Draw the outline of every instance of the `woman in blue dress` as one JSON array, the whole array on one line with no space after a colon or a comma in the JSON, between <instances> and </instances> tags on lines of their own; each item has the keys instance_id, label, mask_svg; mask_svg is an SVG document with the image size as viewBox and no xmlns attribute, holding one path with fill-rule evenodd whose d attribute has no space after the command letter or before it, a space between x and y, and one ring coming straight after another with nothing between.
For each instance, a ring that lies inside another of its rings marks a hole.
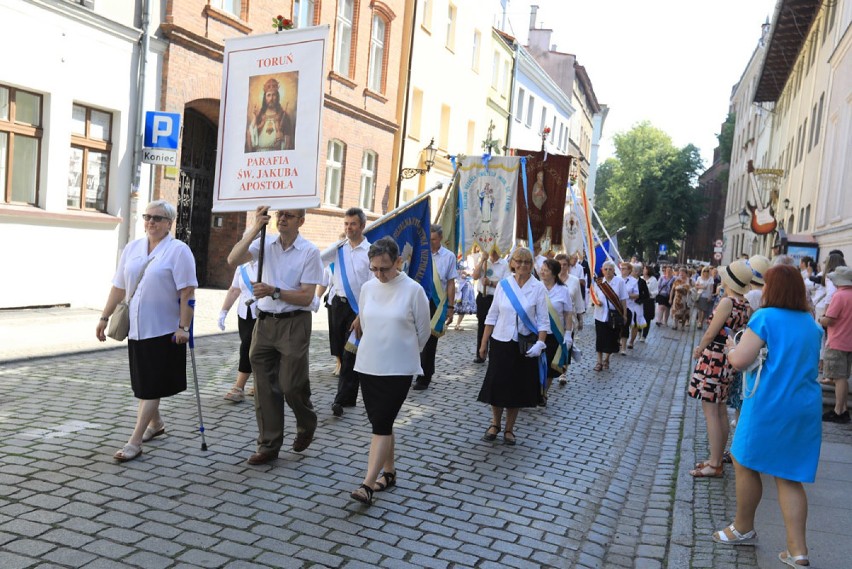
<instances>
[{"instance_id":1,"label":"woman in blue dress","mask_svg":"<svg viewBox=\"0 0 852 569\"><path fill-rule=\"evenodd\" d=\"M760 370L753 369L744 373L744 399L731 450L736 476L737 512L733 524L713 534L714 541L734 545L750 544L755 542L754 516L762 494L761 473L775 477L780 505L786 525L787 549L779 554L779 559L790 567L809 566L806 538L807 499L802 483L814 482L820 454L822 399L817 370L822 331L814 322L809 312L805 287L799 271L791 266L779 265L766 272L761 308L752 316L739 344L728 341L728 361L735 369L746 370L758 359L764 346L768 352Z\"/></svg>"}]
</instances>

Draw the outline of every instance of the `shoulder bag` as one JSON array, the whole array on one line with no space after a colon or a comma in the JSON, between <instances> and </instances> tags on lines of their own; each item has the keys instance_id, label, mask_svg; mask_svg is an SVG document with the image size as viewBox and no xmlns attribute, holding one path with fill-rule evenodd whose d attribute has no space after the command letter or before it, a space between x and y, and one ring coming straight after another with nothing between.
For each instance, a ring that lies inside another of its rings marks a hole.
<instances>
[{"instance_id":1,"label":"shoulder bag","mask_svg":"<svg viewBox=\"0 0 852 569\"><path fill-rule=\"evenodd\" d=\"M106 334L109 337L117 341L122 341L126 339L129 333L130 324L129 321L129 304L144 276L146 268L154 258L147 260L139 279L132 293L126 299L121 301L116 307L110 319Z\"/></svg>"}]
</instances>

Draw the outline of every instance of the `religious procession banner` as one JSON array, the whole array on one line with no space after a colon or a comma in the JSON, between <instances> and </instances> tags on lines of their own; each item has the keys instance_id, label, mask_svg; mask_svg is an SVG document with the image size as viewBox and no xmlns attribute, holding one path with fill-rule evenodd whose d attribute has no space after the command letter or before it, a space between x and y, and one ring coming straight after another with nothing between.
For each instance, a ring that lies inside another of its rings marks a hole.
<instances>
[{"instance_id":1,"label":"religious procession banner","mask_svg":"<svg viewBox=\"0 0 852 569\"><path fill-rule=\"evenodd\" d=\"M564 251L570 255L580 252L587 256L587 236L585 220L585 211L578 198L573 186L569 185L564 212L562 232L562 243Z\"/></svg>"},{"instance_id":2,"label":"religious procession banner","mask_svg":"<svg viewBox=\"0 0 852 569\"><path fill-rule=\"evenodd\" d=\"M328 25L225 40L213 212L251 211L260 205L267 205L275 209L297 209L319 206L320 198L317 182L317 163L321 153L320 144L325 54L329 32Z\"/></svg>"},{"instance_id":3,"label":"religious procession banner","mask_svg":"<svg viewBox=\"0 0 852 569\"><path fill-rule=\"evenodd\" d=\"M472 156L463 158L459 168L458 193L459 224L458 233L459 251L460 255L467 255L475 243L486 255L495 249L501 257L511 250L513 243L513 233L512 226L514 218L521 158L517 157L488 157Z\"/></svg>"},{"instance_id":4,"label":"religious procession banner","mask_svg":"<svg viewBox=\"0 0 852 569\"><path fill-rule=\"evenodd\" d=\"M518 195L516 226L519 237L527 234L528 220L532 230L533 242L542 242L542 251L555 250L562 244L565 203L572 157L541 152L522 152L526 159L527 191L526 201L523 195ZM525 202L529 203L528 209Z\"/></svg>"}]
</instances>

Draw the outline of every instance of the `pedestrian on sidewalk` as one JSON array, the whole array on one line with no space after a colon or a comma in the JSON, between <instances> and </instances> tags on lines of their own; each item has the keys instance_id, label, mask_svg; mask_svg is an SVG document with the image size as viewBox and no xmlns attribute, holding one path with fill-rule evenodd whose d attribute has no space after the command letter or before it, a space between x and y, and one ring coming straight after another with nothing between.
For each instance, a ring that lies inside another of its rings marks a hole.
<instances>
[{"instance_id":1,"label":"pedestrian on sidewalk","mask_svg":"<svg viewBox=\"0 0 852 569\"><path fill-rule=\"evenodd\" d=\"M165 434L165 424L159 412L160 399L178 394L186 389L186 349L194 311L189 304L198 285L194 257L188 246L169 233L177 213L173 205L161 199L148 204L143 217L146 236L128 244L123 250L107 301L96 329L96 337L102 342L106 340L105 331L109 320L120 301L125 300L129 306L128 348L131 384L134 395L139 400L135 427L127 443L113 455L119 463L133 460L142 454L142 443Z\"/></svg>"},{"instance_id":2,"label":"pedestrian on sidewalk","mask_svg":"<svg viewBox=\"0 0 852 569\"><path fill-rule=\"evenodd\" d=\"M541 407L547 405L547 394L554 378L563 378L570 360L570 355L573 344L573 339L572 335L574 318L573 305L568 287L561 281L559 274L561 267L559 261L548 259L543 262L540 272L541 280L548 292L547 305L549 315L550 329L545 341L546 345L547 378L540 402Z\"/></svg>"},{"instance_id":3,"label":"pedestrian on sidewalk","mask_svg":"<svg viewBox=\"0 0 852 569\"><path fill-rule=\"evenodd\" d=\"M508 262L500 256L498 251L495 247L487 254L483 252L473 272L473 278L477 283L478 292L476 298L476 315L478 324L474 363L484 363L484 359L479 356L479 350L485 327L485 320L492 303L496 285L509 274Z\"/></svg>"},{"instance_id":4,"label":"pedestrian on sidewalk","mask_svg":"<svg viewBox=\"0 0 852 569\"><path fill-rule=\"evenodd\" d=\"M659 283L658 293L656 297L657 309L655 322L657 326L666 326L669 319L671 307L671 292L672 286L675 280L675 276L671 265L663 265Z\"/></svg>"},{"instance_id":5,"label":"pedestrian on sidewalk","mask_svg":"<svg viewBox=\"0 0 852 569\"><path fill-rule=\"evenodd\" d=\"M547 306L547 290L539 280L532 278L533 256L529 249L519 247L514 250L510 258L510 267L515 273L506 277L496 288L495 297L486 319L486 325L479 353L484 360L488 354L488 367L477 400L491 406L492 420L482 440L494 441L501 430L503 411L507 411L504 431L504 444L516 445L514 426L521 407L537 407L542 380L539 357L546 348L545 340L550 328Z\"/></svg>"},{"instance_id":6,"label":"pedestrian on sidewalk","mask_svg":"<svg viewBox=\"0 0 852 569\"><path fill-rule=\"evenodd\" d=\"M253 284L257 278L256 263L253 261L239 266L235 271L231 286L223 302L218 321L219 330L225 331L225 321L228 313L235 301L239 299L238 310L238 330L240 339L238 373L236 381L229 391L224 395L224 399L237 403L244 401L246 395L253 395L255 391L247 392L246 385L252 372L251 364L249 358L249 351L256 318L256 302L253 296Z\"/></svg>"},{"instance_id":7,"label":"pedestrian on sidewalk","mask_svg":"<svg viewBox=\"0 0 852 569\"><path fill-rule=\"evenodd\" d=\"M614 261L608 260L603 263L601 269L603 276L592 280L595 306L594 313L595 325L597 362L593 369L597 371L608 370L611 354L619 352L620 331L627 322L625 317L626 309L627 293L623 279L616 274Z\"/></svg>"},{"instance_id":8,"label":"pedestrian on sidewalk","mask_svg":"<svg viewBox=\"0 0 852 569\"><path fill-rule=\"evenodd\" d=\"M581 355L577 346L573 343L577 335L584 328L584 320L586 309L586 303L583 283L571 270L570 260L568 255L560 253L555 256L555 260L559 262L561 270L559 277L568 289L573 309L574 320L571 332L572 345L567 362L569 366L573 360L579 361ZM567 385L567 369L566 372L559 376L558 382L561 387ZM574 267L578 267L582 268L579 263L575 263Z\"/></svg>"},{"instance_id":9,"label":"pedestrian on sidewalk","mask_svg":"<svg viewBox=\"0 0 852 569\"><path fill-rule=\"evenodd\" d=\"M263 282L254 283L253 292L258 301L257 318L249 354L255 377L255 409L259 432L256 452L247 459L250 465L264 464L277 459L283 440L284 418L284 402L291 408L296 418L296 436L292 446L295 452L305 451L312 442L317 421L312 402L309 375L309 353L312 322L311 307L315 298L316 285L323 281L319 249L299 234L299 228L304 224L306 211L302 209L283 209L277 212L278 237L269 236L262 245L258 236L270 220L269 206L259 206L256 211L254 225L229 253L228 262L233 266L258 258L263 245L264 261Z\"/></svg>"},{"instance_id":10,"label":"pedestrian on sidewalk","mask_svg":"<svg viewBox=\"0 0 852 569\"><path fill-rule=\"evenodd\" d=\"M654 269L649 265L645 265L642 270L642 278L645 282L648 290L648 297L642 304L646 325L642 330L640 342L646 342L648 335L650 331L651 323L655 316L656 298L659 292L659 284L658 280L654 274Z\"/></svg>"},{"instance_id":11,"label":"pedestrian on sidewalk","mask_svg":"<svg viewBox=\"0 0 852 569\"><path fill-rule=\"evenodd\" d=\"M624 325L620 331L620 354L626 357L628 347L633 350L633 342L628 343L631 333L639 308L636 302L640 294L638 280L638 276L634 276L632 263L626 262L622 262L619 266L627 295L625 306L625 316ZM642 312L641 317L644 321L644 312Z\"/></svg>"},{"instance_id":12,"label":"pedestrian on sidewalk","mask_svg":"<svg viewBox=\"0 0 852 569\"><path fill-rule=\"evenodd\" d=\"M848 392L848 379L852 370L852 268L845 266L839 266L827 276L837 288L825 313L820 322L828 331L823 367L824 376L835 384L835 407L822 415L825 422L850 423L850 415L847 408Z\"/></svg>"},{"instance_id":13,"label":"pedestrian on sidewalk","mask_svg":"<svg viewBox=\"0 0 852 569\"><path fill-rule=\"evenodd\" d=\"M645 305L648 300L652 299L646 282L642 277L642 264L637 262L632 265L632 273L631 278L635 280L638 291L638 296L634 299L628 297L627 307L631 314L630 338L627 345L628 349L633 349L637 337L642 338L641 333L647 329L648 325L645 315Z\"/></svg>"},{"instance_id":14,"label":"pedestrian on sidewalk","mask_svg":"<svg viewBox=\"0 0 852 569\"><path fill-rule=\"evenodd\" d=\"M362 286L372 278L368 256L370 244L363 234L366 224L366 214L359 208L352 207L346 211L343 218L346 240L337 247L335 259L335 270L332 277L334 293L332 299L331 320L329 324L329 335L335 335L334 344L343 347L340 351L340 363L337 392L331 407L333 415L337 417L343 416L343 407L352 407L356 405L360 382L354 367L356 356L349 338L358 327L359 299Z\"/></svg>"},{"instance_id":15,"label":"pedestrian on sidewalk","mask_svg":"<svg viewBox=\"0 0 852 569\"><path fill-rule=\"evenodd\" d=\"M725 286L726 296L719 301L707 329L693 352L693 358L697 360L687 393L690 397L701 400L706 423L711 457L696 464L689 474L696 478L723 477L723 453L727 444L730 426L728 420L726 403L733 378L733 371L727 359L725 344L727 338L745 327L749 317L748 305L743 297L752 278L752 271L744 260L737 260L721 270L722 280Z\"/></svg>"},{"instance_id":16,"label":"pedestrian on sidewalk","mask_svg":"<svg viewBox=\"0 0 852 569\"><path fill-rule=\"evenodd\" d=\"M673 329L677 330L679 323L681 326L681 330L685 330L689 323L690 315L690 309L688 305L688 299L691 289L691 282L686 267L681 267L678 272L678 276L672 283L670 295L671 316L673 321Z\"/></svg>"},{"instance_id":17,"label":"pedestrian on sidewalk","mask_svg":"<svg viewBox=\"0 0 852 569\"><path fill-rule=\"evenodd\" d=\"M362 286L359 301L359 316L361 336L354 367L360 378L363 402L372 428L372 435L365 478L362 483L350 496L355 500L368 505L373 502L373 492L386 490L396 484L394 422L410 390L412 377L423 372L418 356L431 335L431 326L428 301L422 287L405 273L398 270L399 247L392 237L386 236L371 245L368 252L369 268L376 276Z\"/></svg>"},{"instance_id":18,"label":"pedestrian on sidewalk","mask_svg":"<svg viewBox=\"0 0 852 569\"><path fill-rule=\"evenodd\" d=\"M774 475L786 531L786 549L777 556L785 564L796 567L809 565L806 538L807 499L803 484L814 482L819 460L821 437L821 389L816 381L819 349L822 332L810 316L804 283L797 269L790 266L776 266L766 271L761 309L752 316L738 344L732 338L726 341L727 360L735 368L744 371L744 401L731 449L735 471L737 507L734 523L712 535L715 542L733 545L752 544L757 536L754 527L755 513L762 496L761 474Z\"/></svg>"}]
</instances>

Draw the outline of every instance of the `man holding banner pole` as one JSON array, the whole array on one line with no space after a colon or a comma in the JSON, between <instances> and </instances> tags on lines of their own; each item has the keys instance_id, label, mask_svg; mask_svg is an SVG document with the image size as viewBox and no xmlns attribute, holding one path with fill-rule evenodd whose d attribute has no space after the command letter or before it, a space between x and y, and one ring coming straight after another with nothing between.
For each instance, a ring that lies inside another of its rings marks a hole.
<instances>
[{"instance_id":1,"label":"man holding banner pole","mask_svg":"<svg viewBox=\"0 0 852 569\"><path fill-rule=\"evenodd\" d=\"M347 239L338 246L335 259L336 267L332 277L335 294L331 302L331 320L329 324L329 335L335 334L339 346L347 346L342 350L337 392L332 407L333 416L339 417L343 415L343 407L355 407L359 388L359 378L354 369L355 355L347 341L353 332L360 338L360 328L357 317L359 312L358 302L362 285L372 277L368 255L370 244L363 234L366 224L366 214L359 208L352 207L344 213L344 231Z\"/></svg>"},{"instance_id":2,"label":"man holding banner pole","mask_svg":"<svg viewBox=\"0 0 852 569\"><path fill-rule=\"evenodd\" d=\"M306 211L302 209L280 209L277 214L278 239L256 239L271 219L268 214L269 206L258 206L254 225L233 248L228 256L230 265L238 265L263 255L266 264L262 282L254 283L253 290L257 303L257 320L253 334L249 357L255 376L255 409L259 432L256 451L247 461L253 465L265 464L277 458L283 442L284 415L283 404L287 403L296 417L296 436L292 446L295 453L305 450L312 442L317 421L311 400L308 357L312 323L311 305L313 301L317 284L321 283L323 270L318 248L299 234L299 228L304 224Z\"/></svg>"},{"instance_id":3,"label":"man holding banner pole","mask_svg":"<svg viewBox=\"0 0 852 569\"><path fill-rule=\"evenodd\" d=\"M496 286L503 278L509 274L509 269L507 261L501 258L497 249L492 249L490 254L483 253L479 262L473 272L473 277L478 283L478 293L476 299L477 310L476 314L478 323L477 334L476 355L473 363L484 363L485 359L480 356L479 349L485 328L485 319L493 301Z\"/></svg>"},{"instance_id":4,"label":"man holding banner pole","mask_svg":"<svg viewBox=\"0 0 852 569\"><path fill-rule=\"evenodd\" d=\"M433 290L430 302L430 314L432 318L432 334L421 353L421 366L424 372L422 376L418 376L412 389L418 391L427 389L431 382L435 369L435 362L438 338L443 335L449 322L454 318L455 279L458 275L456 256L450 251L441 245L443 237L443 231L441 226L434 223L431 227L430 243L432 256L433 278Z\"/></svg>"}]
</instances>

